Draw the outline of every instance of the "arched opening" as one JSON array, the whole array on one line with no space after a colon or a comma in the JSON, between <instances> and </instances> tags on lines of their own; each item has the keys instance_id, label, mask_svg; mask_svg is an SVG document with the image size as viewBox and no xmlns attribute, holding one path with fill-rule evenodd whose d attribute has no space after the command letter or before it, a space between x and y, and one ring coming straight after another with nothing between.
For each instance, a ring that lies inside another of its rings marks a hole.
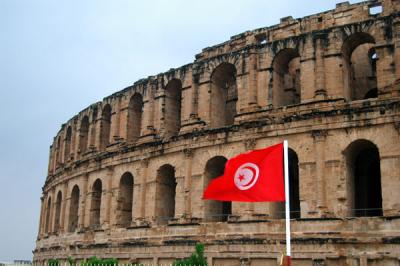
<instances>
[{"instance_id":1,"label":"arched opening","mask_svg":"<svg viewBox=\"0 0 400 266\"><path fill-rule=\"evenodd\" d=\"M97 179L94 183L92 189L90 212L90 224L92 228L97 228L100 224L101 203L102 193L102 183L100 179Z\"/></svg>"},{"instance_id":2,"label":"arched opening","mask_svg":"<svg viewBox=\"0 0 400 266\"><path fill-rule=\"evenodd\" d=\"M71 147L72 133L72 129L70 125L67 129L66 133L65 142L64 159L66 162L70 160L71 154Z\"/></svg>"},{"instance_id":3,"label":"arched opening","mask_svg":"<svg viewBox=\"0 0 400 266\"><path fill-rule=\"evenodd\" d=\"M236 81L236 69L234 65L229 63L221 63L213 72L211 76L211 93L210 102L211 127L215 128L220 127L231 125L234 123L234 118L237 113L236 106L238 98L237 86Z\"/></svg>"},{"instance_id":4,"label":"arched opening","mask_svg":"<svg viewBox=\"0 0 400 266\"><path fill-rule=\"evenodd\" d=\"M88 143L89 125L89 119L86 115L82 118L80 128L79 134L80 132L79 139L80 139L79 146L79 150L81 154L83 154L87 151Z\"/></svg>"},{"instance_id":5,"label":"arched opening","mask_svg":"<svg viewBox=\"0 0 400 266\"><path fill-rule=\"evenodd\" d=\"M289 148L288 151L289 169L289 198L290 214L290 218L293 219L301 218L300 201L299 173L299 162L297 154L293 149ZM272 217L276 219L285 219L285 202L275 202L272 206Z\"/></svg>"},{"instance_id":6,"label":"arched opening","mask_svg":"<svg viewBox=\"0 0 400 266\"><path fill-rule=\"evenodd\" d=\"M377 98L377 92L376 63L378 59L374 48L375 46L375 40L370 34L358 32L351 35L344 41L342 49L344 63L343 65L344 89L345 97L349 100L359 100L369 98Z\"/></svg>"},{"instance_id":7,"label":"arched opening","mask_svg":"<svg viewBox=\"0 0 400 266\"><path fill-rule=\"evenodd\" d=\"M205 203L205 221L227 221L230 214L232 214L232 207L231 202L216 201L212 200L206 200ZM226 157L220 156L216 156L207 161L205 168L204 174L205 180L204 179L205 185L205 189L211 181L211 180L220 176L223 175L225 169L225 165L227 161Z\"/></svg>"},{"instance_id":8,"label":"arched opening","mask_svg":"<svg viewBox=\"0 0 400 266\"><path fill-rule=\"evenodd\" d=\"M132 173L127 172L122 175L120 181L119 188L119 192L117 208L118 215L117 220L119 226L124 227L129 226L132 220L133 197L133 193L134 179Z\"/></svg>"},{"instance_id":9,"label":"arched opening","mask_svg":"<svg viewBox=\"0 0 400 266\"><path fill-rule=\"evenodd\" d=\"M51 199L51 197L49 197L47 203L46 213L45 224L45 232L48 233L49 233L51 228L50 227L51 211L52 204Z\"/></svg>"},{"instance_id":10,"label":"arched opening","mask_svg":"<svg viewBox=\"0 0 400 266\"><path fill-rule=\"evenodd\" d=\"M357 140L350 144L345 151L348 177L348 186L350 214L358 217L369 216L382 216L382 196L381 183L380 160L379 150L373 143L367 140Z\"/></svg>"},{"instance_id":11,"label":"arched opening","mask_svg":"<svg viewBox=\"0 0 400 266\"><path fill-rule=\"evenodd\" d=\"M55 217L54 231L57 232L60 230L60 224L61 212L62 194L60 190L57 195L56 203L55 208Z\"/></svg>"},{"instance_id":12,"label":"arched opening","mask_svg":"<svg viewBox=\"0 0 400 266\"><path fill-rule=\"evenodd\" d=\"M109 145L110 141L111 120L111 107L108 103L107 105L105 105L102 111L101 120L100 139L100 149L103 150Z\"/></svg>"},{"instance_id":13,"label":"arched opening","mask_svg":"<svg viewBox=\"0 0 400 266\"><path fill-rule=\"evenodd\" d=\"M71 195L70 201L69 216L69 224L68 229L69 232L73 232L77 229L78 221L79 202L80 194L79 186L75 185L72 190Z\"/></svg>"},{"instance_id":14,"label":"arched opening","mask_svg":"<svg viewBox=\"0 0 400 266\"><path fill-rule=\"evenodd\" d=\"M289 206L290 204L290 214L291 218L300 218L301 216L300 207L299 186L299 162L298 157L295 151L291 149L288 150L289 168L289 185L290 183L289 190L290 194L289 195L290 201Z\"/></svg>"},{"instance_id":15,"label":"arched opening","mask_svg":"<svg viewBox=\"0 0 400 266\"><path fill-rule=\"evenodd\" d=\"M130 142L135 142L140 136L142 123L143 103L143 98L141 94L137 93L135 93L131 98L129 102L128 108L127 127L127 140Z\"/></svg>"},{"instance_id":16,"label":"arched opening","mask_svg":"<svg viewBox=\"0 0 400 266\"><path fill-rule=\"evenodd\" d=\"M301 99L300 68L300 56L297 50L291 48L287 48L280 51L275 57L272 64L273 68L273 79L272 102L274 107L286 106L300 103Z\"/></svg>"},{"instance_id":17,"label":"arched opening","mask_svg":"<svg viewBox=\"0 0 400 266\"><path fill-rule=\"evenodd\" d=\"M157 172L156 185L157 185L156 192L156 215L158 219L158 222L163 223L167 222L170 219L175 217L175 207L176 185L175 168L168 164L167 164L160 167Z\"/></svg>"},{"instance_id":18,"label":"arched opening","mask_svg":"<svg viewBox=\"0 0 400 266\"><path fill-rule=\"evenodd\" d=\"M165 89L165 106L164 110L165 132L165 136L168 137L177 135L180 129L181 119L181 95L182 85L180 80L176 79L171 79L173 80L169 81Z\"/></svg>"}]
</instances>

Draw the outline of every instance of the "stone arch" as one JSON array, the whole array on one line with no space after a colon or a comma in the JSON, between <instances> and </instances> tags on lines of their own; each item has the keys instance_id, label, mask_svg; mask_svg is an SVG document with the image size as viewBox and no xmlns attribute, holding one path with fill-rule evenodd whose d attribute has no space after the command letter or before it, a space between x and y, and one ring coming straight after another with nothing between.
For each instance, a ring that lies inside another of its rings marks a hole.
<instances>
[{"instance_id":1,"label":"stone arch","mask_svg":"<svg viewBox=\"0 0 400 266\"><path fill-rule=\"evenodd\" d=\"M217 66L212 73L210 78L211 82L210 109L211 127L215 128L220 127L232 125L234 122L234 118L237 113L237 107L238 93L236 79L236 68L233 64L224 62Z\"/></svg>"},{"instance_id":2,"label":"stone arch","mask_svg":"<svg viewBox=\"0 0 400 266\"><path fill-rule=\"evenodd\" d=\"M345 39L342 46L343 68L344 95L347 100L359 100L367 98L373 98L377 97L377 88L376 65L377 58L375 50L375 39L371 34L364 32L354 32Z\"/></svg>"},{"instance_id":3,"label":"stone arch","mask_svg":"<svg viewBox=\"0 0 400 266\"><path fill-rule=\"evenodd\" d=\"M68 126L66 133L65 141L64 158L65 162L69 161L69 160L71 156L71 150L72 132L72 127L70 126Z\"/></svg>"},{"instance_id":4,"label":"stone arch","mask_svg":"<svg viewBox=\"0 0 400 266\"><path fill-rule=\"evenodd\" d=\"M61 215L61 211L62 197L62 193L60 190L57 194L57 196L55 206L55 213L54 226L54 230L55 232L59 232L60 231Z\"/></svg>"},{"instance_id":5,"label":"stone arch","mask_svg":"<svg viewBox=\"0 0 400 266\"><path fill-rule=\"evenodd\" d=\"M346 164L347 177L348 197L349 215L358 217L367 216L380 216L383 214L382 209L382 193L381 182L380 159L379 150L377 146L369 140L360 139L355 141L354 141L346 148L344 152Z\"/></svg>"},{"instance_id":6,"label":"stone arch","mask_svg":"<svg viewBox=\"0 0 400 266\"><path fill-rule=\"evenodd\" d=\"M82 119L81 121L79 133L79 150L81 154L85 153L87 150L88 145L89 127L89 118L86 114Z\"/></svg>"},{"instance_id":7,"label":"stone arch","mask_svg":"<svg viewBox=\"0 0 400 266\"><path fill-rule=\"evenodd\" d=\"M175 205L176 189L177 181L176 183L175 169L172 165L168 164L164 164L157 170L156 185L156 207L155 214L159 223L165 223L170 219L175 217Z\"/></svg>"},{"instance_id":8,"label":"stone arch","mask_svg":"<svg viewBox=\"0 0 400 266\"><path fill-rule=\"evenodd\" d=\"M101 117L100 140L100 150L104 150L110 143L111 120L112 110L110 104L106 104L103 108Z\"/></svg>"},{"instance_id":9,"label":"stone arch","mask_svg":"<svg viewBox=\"0 0 400 266\"><path fill-rule=\"evenodd\" d=\"M143 98L141 94L137 93L135 93L130 99L128 107L127 120L127 138L128 142L135 142L140 136L142 124L143 104Z\"/></svg>"},{"instance_id":10,"label":"stone arch","mask_svg":"<svg viewBox=\"0 0 400 266\"><path fill-rule=\"evenodd\" d=\"M206 200L205 203L205 212L204 217L206 221L227 221L230 214L232 214L232 206L231 202L226 202L210 200ZM220 176L224 173L225 167L227 160L224 156L215 156L207 161L204 171L204 183L206 189L211 180Z\"/></svg>"},{"instance_id":11,"label":"stone arch","mask_svg":"<svg viewBox=\"0 0 400 266\"><path fill-rule=\"evenodd\" d=\"M300 73L300 55L297 49L291 48L284 48L277 53L274 58L272 64L273 73L272 78L272 103L274 107L278 107L283 106L296 104L300 103L301 99Z\"/></svg>"},{"instance_id":12,"label":"stone arch","mask_svg":"<svg viewBox=\"0 0 400 266\"><path fill-rule=\"evenodd\" d=\"M181 115L182 83L179 79L171 79L167 84L165 88L165 95L164 118L164 124L165 136L168 137L173 136L178 134L180 129L181 123Z\"/></svg>"},{"instance_id":13,"label":"stone arch","mask_svg":"<svg viewBox=\"0 0 400 266\"><path fill-rule=\"evenodd\" d=\"M102 183L100 179L96 179L94 183L93 184L91 194L90 217L90 223L91 227L95 228L100 226L101 203L102 197Z\"/></svg>"},{"instance_id":14,"label":"stone arch","mask_svg":"<svg viewBox=\"0 0 400 266\"><path fill-rule=\"evenodd\" d=\"M70 201L69 216L69 221L68 230L69 232L73 232L77 229L78 225L79 202L80 198L80 190L78 186L79 185L75 185L72 190L71 195Z\"/></svg>"},{"instance_id":15,"label":"stone arch","mask_svg":"<svg viewBox=\"0 0 400 266\"><path fill-rule=\"evenodd\" d=\"M129 172L125 172L121 177L119 184L119 189L117 209L117 222L119 226L124 227L129 226L132 221L133 198L134 188L134 176Z\"/></svg>"},{"instance_id":16,"label":"stone arch","mask_svg":"<svg viewBox=\"0 0 400 266\"><path fill-rule=\"evenodd\" d=\"M45 233L50 233L51 231L51 214L52 204L52 200L50 196L47 201L46 211L45 224Z\"/></svg>"}]
</instances>

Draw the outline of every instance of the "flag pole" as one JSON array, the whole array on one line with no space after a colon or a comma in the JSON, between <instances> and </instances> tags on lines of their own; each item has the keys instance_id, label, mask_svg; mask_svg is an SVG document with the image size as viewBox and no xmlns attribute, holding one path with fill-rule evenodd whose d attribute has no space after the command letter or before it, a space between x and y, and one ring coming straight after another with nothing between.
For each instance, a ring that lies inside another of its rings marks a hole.
<instances>
[{"instance_id":1,"label":"flag pole","mask_svg":"<svg viewBox=\"0 0 400 266\"><path fill-rule=\"evenodd\" d=\"M290 233L291 235L290 228L290 208L289 187L289 170L288 163L289 165L288 156L288 141L284 140L284 170L285 192L285 211L286 233L286 249L287 263L286 265L290 266L291 264L291 242Z\"/></svg>"}]
</instances>

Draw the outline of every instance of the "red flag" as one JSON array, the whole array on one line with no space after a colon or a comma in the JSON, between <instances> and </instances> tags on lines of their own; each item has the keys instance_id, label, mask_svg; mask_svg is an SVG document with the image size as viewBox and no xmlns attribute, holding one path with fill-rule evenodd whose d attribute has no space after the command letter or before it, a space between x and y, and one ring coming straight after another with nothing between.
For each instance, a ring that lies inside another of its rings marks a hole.
<instances>
[{"instance_id":1,"label":"red flag","mask_svg":"<svg viewBox=\"0 0 400 266\"><path fill-rule=\"evenodd\" d=\"M285 201L283 162L283 144L281 143L264 149L256 150L241 154L227 161L223 175L212 180L203 195L203 199L226 201L256 202L277 201Z\"/></svg>"}]
</instances>

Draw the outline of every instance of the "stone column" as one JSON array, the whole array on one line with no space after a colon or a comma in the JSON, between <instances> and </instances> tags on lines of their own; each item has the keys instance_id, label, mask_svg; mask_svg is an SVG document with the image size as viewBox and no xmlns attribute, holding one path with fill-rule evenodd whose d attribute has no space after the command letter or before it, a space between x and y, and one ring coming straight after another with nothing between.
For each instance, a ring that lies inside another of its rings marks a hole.
<instances>
[{"instance_id":1,"label":"stone column","mask_svg":"<svg viewBox=\"0 0 400 266\"><path fill-rule=\"evenodd\" d=\"M119 142L120 138L120 118L121 98L118 98L115 103L114 106L111 119L111 125L110 143L112 143Z\"/></svg>"},{"instance_id":2,"label":"stone column","mask_svg":"<svg viewBox=\"0 0 400 266\"><path fill-rule=\"evenodd\" d=\"M79 213L78 222L78 231L83 230L85 226L85 215L90 215L85 212L86 208L86 201L88 190L88 175L86 175L82 177L83 179L82 186L82 190L80 193L80 199L78 211L81 213Z\"/></svg>"},{"instance_id":3,"label":"stone column","mask_svg":"<svg viewBox=\"0 0 400 266\"><path fill-rule=\"evenodd\" d=\"M128 101L123 108L121 105L121 108L119 112L119 137L121 141L125 141L126 142L128 141L128 137L127 126L128 122L129 100Z\"/></svg>"},{"instance_id":4,"label":"stone column","mask_svg":"<svg viewBox=\"0 0 400 266\"><path fill-rule=\"evenodd\" d=\"M322 33L320 34L315 35L316 48L315 53L315 85L314 98L317 100L322 100L326 98L325 79L325 69L324 54L325 46L324 42L327 37L327 35Z\"/></svg>"},{"instance_id":5,"label":"stone column","mask_svg":"<svg viewBox=\"0 0 400 266\"><path fill-rule=\"evenodd\" d=\"M192 119L197 120L198 116L198 100L199 82L199 74L194 74L193 72L192 81L192 87L190 111L190 119Z\"/></svg>"},{"instance_id":6,"label":"stone column","mask_svg":"<svg viewBox=\"0 0 400 266\"><path fill-rule=\"evenodd\" d=\"M337 41L333 41L338 37L335 37L341 34L339 30L334 30L328 35L329 44L325 51L324 58L325 58L324 63L327 67L325 69L325 83L326 87L327 95L332 96L338 98L342 98L346 97L344 94L344 88L343 75L344 61L342 57L341 47L337 47Z\"/></svg>"},{"instance_id":7,"label":"stone column","mask_svg":"<svg viewBox=\"0 0 400 266\"><path fill-rule=\"evenodd\" d=\"M394 88L398 95L399 93L400 95L400 18L397 18L393 24L394 41L395 45L394 59L395 67L395 88Z\"/></svg>"},{"instance_id":8,"label":"stone column","mask_svg":"<svg viewBox=\"0 0 400 266\"><path fill-rule=\"evenodd\" d=\"M326 216L327 209L326 204L326 200L325 177L325 143L327 132L322 130L316 130L311 133L314 139L314 145L316 168L316 180L315 178L316 185L316 198L317 208L320 216L322 217Z\"/></svg>"},{"instance_id":9,"label":"stone column","mask_svg":"<svg viewBox=\"0 0 400 266\"><path fill-rule=\"evenodd\" d=\"M398 192L400 189L400 182L397 181L400 180L400 167L399 169L400 161L400 154L393 154L393 151L386 151L386 152L382 150L380 156L381 179L382 193L382 200L383 216L396 216L400 215L400 211L399 202Z\"/></svg>"},{"instance_id":10,"label":"stone column","mask_svg":"<svg viewBox=\"0 0 400 266\"><path fill-rule=\"evenodd\" d=\"M151 83L153 84L148 85L147 90L147 96L145 100L144 98L143 105L142 123L141 130L141 134L140 134L142 141L145 141L149 139L153 139L155 132L154 122L155 102L154 96L157 84Z\"/></svg>"},{"instance_id":11,"label":"stone column","mask_svg":"<svg viewBox=\"0 0 400 266\"><path fill-rule=\"evenodd\" d=\"M306 102L312 100L314 97L314 92L313 88L315 87L315 61L314 54L313 39L311 35L309 35L304 38L306 38L305 42L300 52L301 57L300 60L300 72L301 102Z\"/></svg>"},{"instance_id":12,"label":"stone column","mask_svg":"<svg viewBox=\"0 0 400 266\"><path fill-rule=\"evenodd\" d=\"M99 150L101 146L100 140L101 130L102 119L101 115L95 119L94 124L90 126L91 130L91 132L94 136L94 143L91 143L91 146L96 149Z\"/></svg>"},{"instance_id":13,"label":"stone column","mask_svg":"<svg viewBox=\"0 0 400 266\"><path fill-rule=\"evenodd\" d=\"M61 233L66 232L65 229L65 221L67 220L66 217L66 211L67 199L68 187L68 183L66 182L63 183L62 201L60 217L60 222L59 229Z\"/></svg>"},{"instance_id":14,"label":"stone column","mask_svg":"<svg viewBox=\"0 0 400 266\"><path fill-rule=\"evenodd\" d=\"M105 179L107 183L106 187L105 198L105 210L105 216L103 222L106 228L110 228L111 224L112 225L111 220L112 198L113 194L112 183L114 171L114 168L112 167L108 167L107 170L107 178Z\"/></svg>"},{"instance_id":15,"label":"stone column","mask_svg":"<svg viewBox=\"0 0 400 266\"><path fill-rule=\"evenodd\" d=\"M142 160L141 164L142 170L142 174L141 193L141 202L140 211L141 217L145 218L146 196L146 187L148 171L148 167L149 161L147 160Z\"/></svg>"},{"instance_id":16,"label":"stone column","mask_svg":"<svg viewBox=\"0 0 400 266\"><path fill-rule=\"evenodd\" d=\"M249 111L251 111L257 109L258 105L257 97L258 85L258 62L257 58L258 56L257 51L252 51L249 56L249 60L248 89L248 105Z\"/></svg>"},{"instance_id":17,"label":"stone column","mask_svg":"<svg viewBox=\"0 0 400 266\"><path fill-rule=\"evenodd\" d=\"M184 198L185 202L184 209L184 214L186 218L191 218L192 214L191 205L191 189L192 169L192 165L193 151L190 149L186 149L182 152L184 152L185 166L185 170L186 170L184 178Z\"/></svg>"},{"instance_id":18,"label":"stone column","mask_svg":"<svg viewBox=\"0 0 400 266\"><path fill-rule=\"evenodd\" d=\"M43 223L44 217L43 219L44 213L44 195L40 198L41 201L41 205L39 221L38 238L41 238L43 233Z\"/></svg>"},{"instance_id":19,"label":"stone column","mask_svg":"<svg viewBox=\"0 0 400 266\"><path fill-rule=\"evenodd\" d=\"M52 188L51 197L52 197L51 206L50 216L49 223L49 233L53 233L55 230L54 231L55 219L55 213L56 209L55 205L56 205L55 187Z\"/></svg>"}]
</instances>

